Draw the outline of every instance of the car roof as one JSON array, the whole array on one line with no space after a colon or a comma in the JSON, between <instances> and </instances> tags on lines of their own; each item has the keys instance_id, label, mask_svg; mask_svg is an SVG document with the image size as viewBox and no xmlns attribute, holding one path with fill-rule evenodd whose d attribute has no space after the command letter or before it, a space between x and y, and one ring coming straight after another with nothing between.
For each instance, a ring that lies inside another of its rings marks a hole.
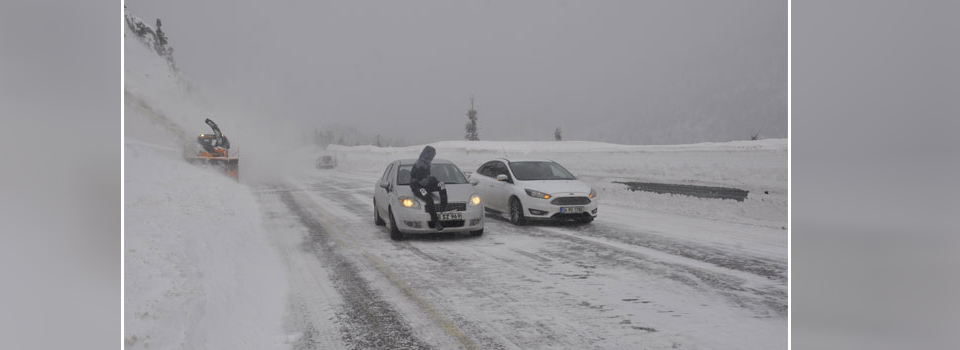
<instances>
[{"instance_id":1,"label":"car roof","mask_svg":"<svg viewBox=\"0 0 960 350\"><path fill-rule=\"evenodd\" d=\"M397 161L399 161L400 165L410 165L414 164L417 160L418 159L401 159ZM454 164L448 160L440 158L437 158L432 161L432 163L441 164Z\"/></svg>"},{"instance_id":2,"label":"car roof","mask_svg":"<svg viewBox=\"0 0 960 350\"><path fill-rule=\"evenodd\" d=\"M496 160L501 160L505 161L509 163L510 162L554 162L554 161L547 159L513 159L499 158Z\"/></svg>"}]
</instances>

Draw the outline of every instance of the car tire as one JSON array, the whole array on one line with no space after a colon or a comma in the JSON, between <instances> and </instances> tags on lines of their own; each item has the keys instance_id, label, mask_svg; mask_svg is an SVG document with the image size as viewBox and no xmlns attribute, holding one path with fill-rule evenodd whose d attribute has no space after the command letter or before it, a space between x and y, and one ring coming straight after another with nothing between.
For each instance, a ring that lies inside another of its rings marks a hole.
<instances>
[{"instance_id":1,"label":"car tire","mask_svg":"<svg viewBox=\"0 0 960 350\"><path fill-rule=\"evenodd\" d=\"M379 226L383 226L385 225L385 221L380 217L378 212L376 203L374 200L374 217L375 225Z\"/></svg>"},{"instance_id":2,"label":"car tire","mask_svg":"<svg viewBox=\"0 0 960 350\"><path fill-rule=\"evenodd\" d=\"M469 232L470 237L471 236L478 237L483 235L484 231L484 230L482 227L481 229L474 231Z\"/></svg>"},{"instance_id":3,"label":"car tire","mask_svg":"<svg viewBox=\"0 0 960 350\"><path fill-rule=\"evenodd\" d=\"M390 223L390 238L395 241L404 240L404 234L400 231L394 216L392 212L392 208L388 208L388 212Z\"/></svg>"},{"instance_id":4,"label":"car tire","mask_svg":"<svg viewBox=\"0 0 960 350\"><path fill-rule=\"evenodd\" d=\"M523 208L522 204L519 199L514 197L510 199L510 211L509 209L510 220L514 225L521 226L525 225L527 221L523 213Z\"/></svg>"}]
</instances>

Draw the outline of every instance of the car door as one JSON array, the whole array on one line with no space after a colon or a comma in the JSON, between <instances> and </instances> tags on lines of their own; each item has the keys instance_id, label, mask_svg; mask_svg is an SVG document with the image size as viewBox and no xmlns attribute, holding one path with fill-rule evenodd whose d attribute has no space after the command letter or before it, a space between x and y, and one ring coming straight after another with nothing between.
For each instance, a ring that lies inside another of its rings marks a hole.
<instances>
[{"instance_id":1,"label":"car door","mask_svg":"<svg viewBox=\"0 0 960 350\"><path fill-rule=\"evenodd\" d=\"M491 168L491 202L495 204L498 211L506 211L508 208L508 201L512 192L512 179L505 163L501 161L495 161ZM507 181L499 181L495 178L502 174L507 175L508 179Z\"/></svg>"},{"instance_id":2,"label":"car door","mask_svg":"<svg viewBox=\"0 0 960 350\"><path fill-rule=\"evenodd\" d=\"M496 181L493 177L493 166L496 161L489 161L491 162L484 163L476 172L472 178L478 179L476 190L481 197L486 207L496 210L500 210L498 204L493 201L494 197L494 190L493 186Z\"/></svg>"},{"instance_id":3,"label":"car door","mask_svg":"<svg viewBox=\"0 0 960 350\"><path fill-rule=\"evenodd\" d=\"M394 166L394 163L390 163L385 170L384 174L382 176L377 182L375 189L375 200L378 212L381 218L387 219L387 206L389 202L389 195L387 190L380 186L380 183L384 181L390 183L389 176Z\"/></svg>"}]
</instances>

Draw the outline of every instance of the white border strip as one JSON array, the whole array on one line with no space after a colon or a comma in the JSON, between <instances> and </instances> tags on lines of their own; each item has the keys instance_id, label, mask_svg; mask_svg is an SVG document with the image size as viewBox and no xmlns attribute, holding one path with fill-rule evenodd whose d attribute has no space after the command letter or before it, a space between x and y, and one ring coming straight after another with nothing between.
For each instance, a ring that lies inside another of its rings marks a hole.
<instances>
[{"instance_id":1,"label":"white border strip","mask_svg":"<svg viewBox=\"0 0 960 350\"><path fill-rule=\"evenodd\" d=\"M125 11L125 1L121 0L120 17L120 53L121 57L120 104L120 158L121 185L120 198L121 204L120 233L121 247L120 277L121 283L120 287L121 291L120 307L121 311L120 316L121 320L120 329L121 334L120 341L120 349L124 349L125 333L124 305L125 303L125 281L124 277L125 273L124 265L125 257L125 207L124 194L125 174L124 170L125 166L124 161L125 156L124 147L125 127L124 120L125 116L124 111L125 61L124 53L125 49Z\"/></svg>"},{"instance_id":2,"label":"white border strip","mask_svg":"<svg viewBox=\"0 0 960 350\"><path fill-rule=\"evenodd\" d=\"M793 207L792 202L792 128L792 26L792 1L788 0L787 19L787 52L788 74L787 86L788 98L787 104L788 124L788 133L787 138L788 148L787 152L788 158L788 163L787 167L788 173L788 220L787 224L788 232L788 261L787 267L788 279L787 286L788 290L787 303L788 307L787 314L787 323L788 329L787 348L792 350L792 284L793 280L792 275L792 211Z\"/></svg>"}]
</instances>

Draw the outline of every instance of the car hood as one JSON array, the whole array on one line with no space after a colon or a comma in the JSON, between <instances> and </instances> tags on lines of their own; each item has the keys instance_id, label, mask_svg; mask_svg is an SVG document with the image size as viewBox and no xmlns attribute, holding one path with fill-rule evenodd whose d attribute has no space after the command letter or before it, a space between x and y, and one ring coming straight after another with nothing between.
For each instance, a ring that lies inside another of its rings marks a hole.
<instances>
[{"instance_id":1,"label":"car hood","mask_svg":"<svg viewBox=\"0 0 960 350\"><path fill-rule=\"evenodd\" d=\"M584 195L590 193L591 187L579 180L536 180L534 181L520 181L517 186L542 192L557 196L568 195L571 193Z\"/></svg>"},{"instance_id":2,"label":"car hood","mask_svg":"<svg viewBox=\"0 0 960 350\"><path fill-rule=\"evenodd\" d=\"M446 187L448 198L448 202L467 202L472 194L476 193L473 185L469 184L448 184ZM397 192L398 196L413 196L412 191L409 185L398 185ZM439 196L435 191L434 194L435 199L439 201Z\"/></svg>"}]
</instances>

